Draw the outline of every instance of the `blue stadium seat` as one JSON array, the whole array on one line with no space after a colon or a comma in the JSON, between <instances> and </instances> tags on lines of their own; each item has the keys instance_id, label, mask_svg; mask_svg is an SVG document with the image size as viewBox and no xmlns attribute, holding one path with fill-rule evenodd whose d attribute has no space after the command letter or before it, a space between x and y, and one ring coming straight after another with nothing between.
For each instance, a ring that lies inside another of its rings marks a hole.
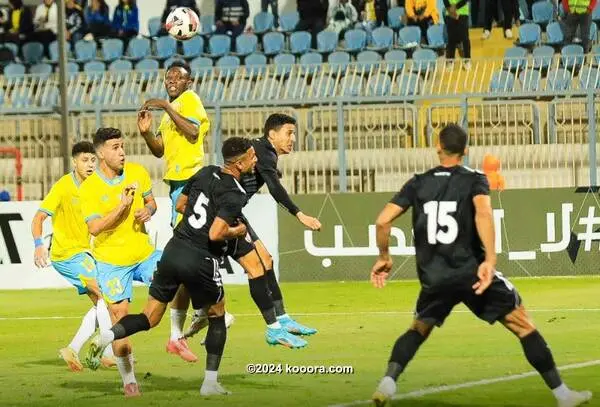
<instances>
[{"instance_id":1,"label":"blue stadium seat","mask_svg":"<svg viewBox=\"0 0 600 407\"><path fill-rule=\"evenodd\" d=\"M68 80L71 81L75 79L79 73L79 66L77 63L73 62L67 62L67 66ZM57 65L56 71L58 72L59 68Z\"/></svg>"},{"instance_id":2,"label":"blue stadium seat","mask_svg":"<svg viewBox=\"0 0 600 407\"><path fill-rule=\"evenodd\" d=\"M582 45L571 44L563 47L561 51L561 66L568 70L579 69L583 65L585 57Z\"/></svg>"},{"instance_id":3,"label":"blue stadium seat","mask_svg":"<svg viewBox=\"0 0 600 407\"><path fill-rule=\"evenodd\" d=\"M512 47L505 49L503 64L503 69L509 71L515 71L519 69L524 68L527 62L527 49L520 47Z\"/></svg>"},{"instance_id":4,"label":"blue stadium seat","mask_svg":"<svg viewBox=\"0 0 600 407\"><path fill-rule=\"evenodd\" d=\"M74 48L75 56L75 60L80 63L90 62L96 58L97 49L97 45L95 41L89 41L81 40L76 42Z\"/></svg>"},{"instance_id":5,"label":"blue stadium seat","mask_svg":"<svg viewBox=\"0 0 600 407\"><path fill-rule=\"evenodd\" d=\"M135 70L141 73L141 80L149 80L154 77L154 74L157 73L160 68L160 65L158 61L154 59L141 59L135 66Z\"/></svg>"},{"instance_id":6,"label":"blue stadium seat","mask_svg":"<svg viewBox=\"0 0 600 407\"><path fill-rule=\"evenodd\" d=\"M264 35L262 40L263 46L263 53L268 56L272 56L280 53L283 51L285 44L285 37L282 33L278 32L269 32Z\"/></svg>"},{"instance_id":7,"label":"blue stadium seat","mask_svg":"<svg viewBox=\"0 0 600 407\"><path fill-rule=\"evenodd\" d=\"M310 51L312 37L310 33L306 31L300 31L296 32L292 32L290 36L290 52L295 55L300 55Z\"/></svg>"},{"instance_id":8,"label":"blue stadium seat","mask_svg":"<svg viewBox=\"0 0 600 407\"><path fill-rule=\"evenodd\" d=\"M384 54L384 59L387 63L388 68L394 70L401 71L403 68L407 58L406 52L401 50L390 50Z\"/></svg>"},{"instance_id":9,"label":"blue stadium seat","mask_svg":"<svg viewBox=\"0 0 600 407\"><path fill-rule=\"evenodd\" d=\"M59 61L59 56L58 41L57 40L53 41L49 44L49 53L50 59L48 60L52 63L58 63Z\"/></svg>"},{"instance_id":10,"label":"blue stadium seat","mask_svg":"<svg viewBox=\"0 0 600 407\"><path fill-rule=\"evenodd\" d=\"M41 62L43 57L44 49L43 44L36 42L30 42L24 44L21 49L23 55L23 59L26 64L35 64Z\"/></svg>"},{"instance_id":11,"label":"blue stadium seat","mask_svg":"<svg viewBox=\"0 0 600 407\"><path fill-rule=\"evenodd\" d=\"M592 11L592 20L597 23L599 23L600 21L600 3L597 2L595 7Z\"/></svg>"},{"instance_id":12,"label":"blue stadium seat","mask_svg":"<svg viewBox=\"0 0 600 407\"><path fill-rule=\"evenodd\" d=\"M218 81L208 81L208 86L204 86L200 87L197 92L202 99L211 102L215 102L222 99L224 91L224 87L222 83Z\"/></svg>"},{"instance_id":13,"label":"blue stadium seat","mask_svg":"<svg viewBox=\"0 0 600 407\"><path fill-rule=\"evenodd\" d=\"M86 74L91 81L95 80L99 80L103 75L106 70L106 66L103 62L95 61L90 61L85 64L83 69Z\"/></svg>"},{"instance_id":14,"label":"blue stadium seat","mask_svg":"<svg viewBox=\"0 0 600 407\"><path fill-rule=\"evenodd\" d=\"M93 90L90 93L90 100L91 104L96 105L105 105L109 103L111 99L114 94L115 90L112 86L95 86Z\"/></svg>"},{"instance_id":15,"label":"blue stadium seat","mask_svg":"<svg viewBox=\"0 0 600 407\"><path fill-rule=\"evenodd\" d=\"M0 46L2 48L6 48L10 49L13 54L13 56L16 58L18 56L19 52L19 46L16 44L11 42L1 43Z\"/></svg>"},{"instance_id":16,"label":"blue stadium seat","mask_svg":"<svg viewBox=\"0 0 600 407\"><path fill-rule=\"evenodd\" d=\"M549 1L537 1L532 5L533 22L542 26L548 25L553 19L554 12L554 8L553 4Z\"/></svg>"},{"instance_id":17,"label":"blue stadium seat","mask_svg":"<svg viewBox=\"0 0 600 407\"><path fill-rule=\"evenodd\" d=\"M357 66L358 68L368 72L379 64L377 63L382 60L381 55L374 51L368 50L360 52L357 56Z\"/></svg>"},{"instance_id":18,"label":"blue stadium seat","mask_svg":"<svg viewBox=\"0 0 600 407\"><path fill-rule=\"evenodd\" d=\"M396 87L400 96L413 96L418 94L422 86L422 80L420 76L416 74L407 72L405 73L399 73L396 78Z\"/></svg>"},{"instance_id":19,"label":"blue stadium seat","mask_svg":"<svg viewBox=\"0 0 600 407\"><path fill-rule=\"evenodd\" d=\"M24 75L25 73L25 66L19 63L10 63L4 67L4 76L7 78L12 78Z\"/></svg>"},{"instance_id":20,"label":"blue stadium seat","mask_svg":"<svg viewBox=\"0 0 600 407\"><path fill-rule=\"evenodd\" d=\"M554 55L554 49L550 46L545 45L534 48L533 53L533 65L534 69L540 69L547 70L551 66Z\"/></svg>"},{"instance_id":21,"label":"blue stadium seat","mask_svg":"<svg viewBox=\"0 0 600 407\"><path fill-rule=\"evenodd\" d=\"M340 82L341 89L340 93L344 96L350 97L354 97L361 96L364 91L364 81L361 76L357 75L347 75L342 78Z\"/></svg>"},{"instance_id":22,"label":"blue stadium seat","mask_svg":"<svg viewBox=\"0 0 600 407\"><path fill-rule=\"evenodd\" d=\"M235 72L240 65L240 60L237 56L227 55L229 56L224 56L219 59L216 63L216 67L220 68L221 76L230 76L235 74Z\"/></svg>"},{"instance_id":23,"label":"blue stadium seat","mask_svg":"<svg viewBox=\"0 0 600 407\"><path fill-rule=\"evenodd\" d=\"M424 74L431 73L434 71L437 59L437 54L433 50L429 49L417 49L412 56L413 60L412 71L416 73Z\"/></svg>"},{"instance_id":24,"label":"blue stadium seat","mask_svg":"<svg viewBox=\"0 0 600 407\"><path fill-rule=\"evenodd\" d=\"M131 61L125 60L115 60L109 65L108 70L111 71L124 72L131 71L133 68Z\"/></svg>"},{"instance_id":25,"label":"blue stadium seat","mask_svg":"<svg viewBox=\"0 0 600 407\"><path fill-rule=\"evenodd\" d=\"M336 32L324 30L317 34L317 51L320 53L330 53L335 51L337 47L339 38Z\"/></svg>"},{"instance_id":26,"label":"blue stadium seat","mask_svg":"<svg viewBox=\"0 0 600 407\"><path fill-rule=\"evenodd\" d=\"M445 32L445 24L437 24L429 27L427 31L427 41L428 43L426 47L436 50L440 50L445 49L447 44Z\"/></svg>"},{"instance_id":27,"label":"blue stadium seat","mask_svg":"<svg viewBox=\"0 0 600 407\"><path fill-rule=\"evenodd\" d=\"M149 36L154 37L158 36L158 34L162 26L161 19L161 17L153 17L149 19L147 24L148 28Z\"/></svg>"},{"instance_id":28,"label":"blue stadium seat","mask_svg":"<svg viewBox=\"0 0 600 407\"><path fill-rule=\"evenodd\" d=\"M265 55L258 53L254 53L247 56L244 61L245 67L246 65L246 70L251 77L258 75L262 75L266 72L267 62L267 58Z\"/></svg>"},{"instance_id":29,"label":"blue stadium seat","mask_svg":"<svg viewBox=\"0 0 600 407\"><path fill-rule=\"evenodd\" d=\"M559 46L563 44L564 40L564 34L560 23L556 22L552 22L547 25L546 30L546 40L545 44L551 46Z\"/></svg>"},{"instance_id":30,"label":"blue stadium seat","mask_svg":"<svg viewBox=\"0 0 600 407\"><path fill-rule=\"evenodd\" d=\"M536 45L540 42L541 38L541 29L539 25L534 23L527 23L529 24L524 24L519 27L519 38L517 42L515 42L516 45L526 47L532 47Z\"/></svg>"},{"instance_id":31,"label":"blue stadium seat","mask_svg":"<svg viewBox=\"0 0 600 407\"><path fill-rule=\"evenodd\" d=\"M582 89L591 89L600 90L600 67L588 68L590 67L585 67L580 70L579 76L579 84Z\"/></svg>"},{"instance_id":32,"label":"blue stadium seat","mask_svg":"<svg viewBox=\"0 0 600 407\"><path fill-rule=\"evenodd\" d=\"M39 78L44 80L49 78L52 73L52 66L49 64L43 63L39 63L30 67L29 73L33 75L35 75Z\"/></svg>"},{"instance_id":33,"label":"blue stadium seat","mask_svg":"<svg viewBox=\"0 0 600 407\"><path fill-rule=\"evenodd\" d=\"M39 102L40 106L49 107L54 107L58 105L58 101L60 93L58 89L54 86L46 86L41 92Z\"/></svg>"},{"instance_id":34,"label":"blue stadium seat","mask_svg":"<svg viewBox=\"0 0 600 407\"><path fill-rule=\"evenodd\" d=\"M378 27L372 31L371 36L371 40L368 49L378 51L387 51L393 47L394 31L388 27Z\"/></svg>"},{"instance_id":35,"label":"blue stadium seat","mask_svg":"<svg viewBox=\"0 0 600 407\"><path fill-rule=\"evenodd\" d=\"M598 28L596 24L592 23L590 26L589 40L593 43L597 41L598 33Z\"/></svg>"},{"instance_id":36,"label":"blue stadium seat","mask_svg":"<svg viewBox=\"0 0 600 407\"><path fill-rule=\"evenodd\" d=\"M178 56L174 56L167 59L163 62L163 66L166 70L167 69L170 67L173 62L177 61L181 61L181 57L180 59Z\"/></svg>"},{"instance_id":37,"label":"blue stadium seat","mask_svg":"<svg viewBox=\"0 0 600 407\"><path fill-rule=\"evenodd\" d=\"M253 87L254 83L250 80L241 78L237 78L231 82L228 89L230 98L237 101L245 101L250 99L253 94Z\"/></svg>"},{"instance_id":38,"label":"blue stadium seat","mask_svg":"<svg viewBox=\"0 0 600 407\"><path fill-rule=\"evenodd\" d=\"M403 23L402 22L405 15L405 9L402 7L393 7L388 10L387 18L388 22L388 26L394 30L397 31L403 27Z\"/></svg>"},{"instance_id":39,"label":"blue stadium seat","mask_svg":"<svg viewBox=\"0 0 600 407\"><path fill-rule=\"evenodd\" d=\"M251 54L257 52L258 46L258 40L257 36L251 33L244 33L236 38L236 55L241 56L246 56Z\"/></svg>"},{"instance_id":40,"label":"blue stadium seat","mask_svg":"<svg viewBox=\"0 0 600 407\"><path fill-rule=\"evenodd\" d=\"M224 35L218 34L219 35L214 35L210 37L208 47L208 54L210 57L217 58L226 55L230 52L231 48L231 39L228 35Z\"/></svg>"},{"instance_id":41,"label":"blue stadium seat","mask_svg":"<svg viewBox=\"0 0 600 407\"><path fill-rule=\"evenodd\" d=\"M214 19L214 15L201 15L200 18L200 22L201 26L200 35L202 35L206 36L211 35L214 31L214 27L215 23Z\"/></svg>"},{"instance_id":42,"label":"blue stadium seat","mask_svg":"<svg viewBox=\"0 0 600 407\"><path fill-rule=\"evenodd\" d=\"M290 99L301 100L306 98L308 94L308 88L306 82L306 78L302 76L296 76L293 76L287 80L284 87L284 91L282 97L286 99Z\"/></svg>"},{"instance_id":43,"label":"blue stadium seat","mask_svg":"<svg viewBox=\"0 0 600 407\"><path fill-rule=\"evenodd\" d=\"M300 63L303 73L307 75L312 75L316 74L321 67L321 65L323 62L323 58L321 54L313 52L304 54L300 58Z\"/></svg>"},{"instance_id":44,"label":"blue stadium seat","mask_svg":"<svg viewBox=\"0 0 600 407\"><path fill-rule=\"evenodd\" d=\"M593 46L591 52L592 64L599 66L600 64L600 44Z\"/></svg>"},{"instance_id":45,"label":"blue stadium seat","mask_svg":"<svg viewBox=\"0 0 600 407\"><path fill-rule=\"evenodd\" d=\"M254 32L259 35L267 32L273 29L274 18L272 14L267 12L260 12L255 15L253 27L254 27Z\"/></svg>"},{"instance_id":46,"label":"blue stadium seat","mask_svg":"<svg viewBox=\"0 0 600 407\"><path fill-rule=\"evenodd\" d=\"M151 54L151 44L149 39L145 38L134 38L129 41L126 53L127 57L133 60L140 60L149 57Z\"/></svg>"},{"instance_id":47,"label":"blue stadium seat","mask_svg":"<svg viewBox=\"0 0 600 407\"><path fill-rule=\"evenodd\" d=\"M421 31L419 27L413 26L407 26L400 29L398 36L398 44L399 48L406 49L414 49L420 45L421 37Z\"/></svg>"},{"instance_id":48,"label":"blue stadium seat","mask_svg":"<svg viewBox=\"0 0 600 407\"><path fill-rule=\"evenodd\" d=\"M283 53L284 54L279 54L274 57L273 62L275 66L275 75L282 76L289 75L293 67L296 62L296 59L294 55Z\"/></svg>"},{"instance_id":49,"label":"blue stadium seat","mask_svg":"<svg viewBox=\"0 0 600 407\"><path fill-rule=\"evenodd\" d=\"M567 90L571 87L572 77L570 72L564 69L555 69L550 71L549 72L547 78L547 89L553 91L563 91Z\"/></svg>"},{"instance_id":50,"label":"blue stadium seat","mask_svg":"<svg viewBox=\"0 0 600 407\"><path fill-rule=\"evenodd\" d=\"M172 57L176 55L177 51L177 41L173 37L169 36L164 36L156 38L155 43L155 57L161 60L164 60Z\"/></svg>"},{"instance_id":51,"label":"blue stadium seat","mask_svg":"<svg viewBox=\"0 0 600 407\"><path fill-rule=\"evenodd\" d=\"M0 89L0 105L1 107L4 103L4 91L1 87Z\"/></svg>"},{"instance_id":52,"label":"blue stadium seat","mask_svg":"<svg viewBox=\"0 0 600 407\"><path fill-rule=\"evenodd\" d=\"M299 14L296 10L292 12L288 12L280 14L279 18L279 22L281 31L286 33L293 32L299 22Z\"/></svg>"},{"instance_id":53,"label":"blue stadium seat","mask_svg":"<svg viewBox=\"0 0 600 407\"><path fill-rule=\"evenodd\" d=\"M102 61L107 62L113 61L119 59L123 56L124 49L124 45L122 40L118 39L106 39L102 41Z\"/></svg>"},{"instance_id":54,"label":"blue stadium seat","mask_svg":"<svg viewBox=\"0 0 600 407\"><path fill-rule=\"evenodd\" d=\"M190 39L182 42L183 58L187 59L191 59L199 56L204 53L204 37L196 35Z\"/></svg>"},{"instance_id":55,"label":"blue stadium seat","mask_svg":"<svg viewBox=\"0 0 600 407\"><path fill-rule=\"evenodd\" d=\"M334 97L336 92L335 81L332 77L321 76L317 79L312 81L311 86L312 92L309 94L313 97L318 98L327 98Z\"/></svg>"},{"instance_id":56,"label":"blue stadium seat","mask_svg":"<svg viewBox=\"0 0 600 407\"><path fill-rule=\"evenodd\" d=\"M490 85L490 92L494 93L511 92L514 90L514 82L515 78L513 73L507 71L501 70L493 73Z\"/></svg>"},{"instance_id":57,"label":"blue stadium seat","mask_svg":"<svg viewBox=\"0 0 600 407\"><path fill-rule=\"evenodd\" d=\"M213 67L213 60L209 58L205 57L197 57L190 62L190 68L195 76L197 74L201 76L205 73L211 72Z\"/></svg>"},{"instance_id":58,"label":"blue stadium seat","mask_svg":"<svg viewBox=\"0 0 600 407\"><path fill-rule=\"evenodd\" d=\"M256 82L256 90L254 94L256 98L263 100L274 100L280 98L280 90L279 81L269 78L265 79L261 79Z\"/></svg>"},{"instance_id":59,"label":"blue stadium seat","mask_svg":"<svg viewBox=\"0 0 600 407\"><path fill-rule=\"evenodd\" d=\"M391 87L392 83L390 77L386 74L378 74L376 75L371 75L368 80L367 85L367 96L389 96L391 92Z\"/></svg>"},{"instance_id":60,"label":"blue stadium seat","mask_svg":"<svg viewBox=\"0 0 600 407\"><path fill-rule=\"evenodd\" d=\"M529 70L524 70L519 73L518 77L524 92L535 92L539 91L541 83L541 75L539 71L534 69L527 69Z\"/></svg>"},{"instance_id":61,"label":"blue stadium seat","mask_svg":"<svg viewBox=\"0 0 600 407\"><path fill-rule=\"evenodd\" d=\"M367 35L364 30L352 29L348 30L344 33L344 38L345 46L344 51L351 53L357 53L361 51L366 47Z\"/></svg>"},{"instance_id":62,"label":"blue stadium seat","mask_svg":"<svg viewBox=\"0 0 600 407\"><path fill-rule=\"evenodd\" d=\"M344 72L347 68L351 58L349 53L342 51L338 51L331 53L328 57L328 62L331 68L339 72Z\"/></svg>"}]
</instances>

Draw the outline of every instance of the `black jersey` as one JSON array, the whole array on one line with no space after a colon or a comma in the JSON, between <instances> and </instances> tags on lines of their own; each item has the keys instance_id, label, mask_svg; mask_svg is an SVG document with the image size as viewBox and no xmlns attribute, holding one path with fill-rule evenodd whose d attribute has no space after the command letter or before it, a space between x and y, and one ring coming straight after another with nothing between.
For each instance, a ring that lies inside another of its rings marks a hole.
<instances>
[{"instance_id":1,"label":"black jersey","mask_svg":"<svg viewBox=\"0 0 600 407\"><path fill-rule=\"evenodd\" d=\"M473 199L476 195L489 194L488 181L483 173L461 166L447 168L439 166L422 174L416 175L404 185L401 191L390 201L404 209L413 208L412 216L416 253L417 273L424 289L433 289L471 282L476 274L478 266L484 259L485 253L475 225L475 211Z\"/></svg>"},{"instance_id":2,"label":"black jersey","mask_svg":"<svg viewBox=\"0 0 600 407\"><path fill-rule=\"evenodd\" d=\"M197 172L188 182L181 193L187 196L188 200L183 218L174 230L174 236L190 242L196 247L206 251L215 256L219 257L223 255L227 248L227 241L216 242L209 240L209 229L217 216L232 226L242 215L242 208L247 204L247 196L242 186L233 176L222 172L220 167L214 166L206 166Z\"/></svg>"},{"instance_id":3,"label":"black jersey","mask_svg":"<svg viewBox=\"0 0 600 407\"><path fill-rule=\"evenodd\" d=\"M280 181L281 175L277 168L278 156L275 149L269 140L264 137L252 140L252 145L255 150L257 161L254 173L242 176L241 182L249 198L252 196L266 183L270 193L275 200L289 211L292 215L296 215L300 210L293 202Z\"/></svg>"}]
</instances>

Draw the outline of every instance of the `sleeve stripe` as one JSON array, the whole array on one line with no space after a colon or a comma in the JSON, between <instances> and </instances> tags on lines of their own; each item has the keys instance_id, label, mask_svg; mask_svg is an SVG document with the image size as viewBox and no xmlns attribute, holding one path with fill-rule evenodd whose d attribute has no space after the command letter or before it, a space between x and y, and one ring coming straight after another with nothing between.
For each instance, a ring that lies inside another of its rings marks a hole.
<instances>
[{"instance_id":1,"label":"sleeve stripe","mask_svg":"<svg viewBox=\"0 0 600 407\"><path fill-rule=\"evenodd\" d=\"M45 213L50 216L54 216L54 213L51 211L47 209L41 208L39 208L38 211Z\"/></svg>"},{"instance_id":2,"label":"sleeve stripe","mask_svg":"<svg viewBox=\"0 0 600 407\"><path fill-rule=\"evenodd\" d=\"M200 126L200 124L201 124L199 120L195 118L186 117L186 121L187 120L191 122L196 125Z\"/></svg>"},{"instance_id":3,"label":"sleeve stripe","mask_svg":"<svg viewBox=\"0 0 600 407\"><path fill-rule=\"evenodd\" d=\"M90 215L85 218L85 222L89 222L91 220L100 218L102 217L98 214L93 214L91 215Z\"/></svg>"},{"instance_id":4,"label":"sleeve stripe","mask_svg":"<svg viewBox=\"0 0 600 407\"><path fill-rule=\"evenodd\" d=\"M142 197L146 198L147 196L152 195L152 191L151 189L147 191L143 193L142 192Z\"/></svg>"}]
</instances>

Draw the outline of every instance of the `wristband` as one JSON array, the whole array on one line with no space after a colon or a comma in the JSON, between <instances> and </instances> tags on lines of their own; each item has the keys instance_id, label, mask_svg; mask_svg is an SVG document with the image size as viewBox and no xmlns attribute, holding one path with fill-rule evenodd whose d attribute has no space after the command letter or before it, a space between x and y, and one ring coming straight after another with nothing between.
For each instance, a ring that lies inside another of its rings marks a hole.
<instances>
[{"instance_id":1,"label":"wristband","mask_svg":"<svg viewBox=\"0 0 600 407\"><path fill-rule=\"evenodd\" d=\"M40 246L43 246L44 244L43 240L42 238L38 238L34 240L34 243L36 248Z\"/></svg>"},{"instance_id":2,"label":"wristband","mask_svg":"<svg viewBox=\"0 0 600 407\"><path fill-rule=\"evenodd\" d=\"M153 205L149 204L147 204L144 206L148 209L149 209L151 216L155 214L156 210L156 209Z\"/></svg>"}]
</instances>

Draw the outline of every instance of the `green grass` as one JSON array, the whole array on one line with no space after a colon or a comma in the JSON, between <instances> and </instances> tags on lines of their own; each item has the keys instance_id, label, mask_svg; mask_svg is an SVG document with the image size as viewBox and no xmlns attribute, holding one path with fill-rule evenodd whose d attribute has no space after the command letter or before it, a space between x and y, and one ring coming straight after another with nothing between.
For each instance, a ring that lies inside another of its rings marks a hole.
<instances>
[{"instance_id":1,"label":"green grass","mask_svg":"<svg viewBox=\"0 0 600 407\"><path fill-rule=\"evenodd\" d=\"M319 329L319 333L309 339L309 347L300 351L267 346L264 340L264 327L245 286L227 287L228 309L238 318L229 332L225 354L221 365L220 380L234 394L228 398L202 398L198 392L203 375L203 351L196 336L190 345L201 357L200 363L188 364L164 352L169 329L168 314L157 329L133 337L136 371L143 393L142 398L126 401L130 406L320 406L369 399L384 369L393 343L409 324L418 286L416 282L393 282L383 290L376 290L366 283L291 283L283 285L288 311L297 315L300 321ZM69 342L89 304L85 297L77 297L73 290L48 290L44 291L0 291L0 319L0 334L0 406L112 406L125 404L117 370L105 370L71 373L57 356L57 350ZM461 305L441 329L437 329L399 380L399 394L425 388L522 373L532 370L524 358L518 341L501 326L490 327L468 313ZM552 348L557 364L563 365L600 359L600 279L582 278L578 279L535 279L515 281L528 308L540 310L532 313L534 320ZM538 376L519 380L441 393L394 403L399 406L554 406L553 398ZM249 375L244 369L248 363L286 363L294 365L351 365L355 369L352 375ZM565 381L573 388L592 390L600 396L600 365L564 372ZM144 305L147 288L136 288L132 310L137 311ZM64 319L15 320L19 317L53 317L72 317ZM600 397L590 406L600 406Z\"/></svg>"}]
</instances>

